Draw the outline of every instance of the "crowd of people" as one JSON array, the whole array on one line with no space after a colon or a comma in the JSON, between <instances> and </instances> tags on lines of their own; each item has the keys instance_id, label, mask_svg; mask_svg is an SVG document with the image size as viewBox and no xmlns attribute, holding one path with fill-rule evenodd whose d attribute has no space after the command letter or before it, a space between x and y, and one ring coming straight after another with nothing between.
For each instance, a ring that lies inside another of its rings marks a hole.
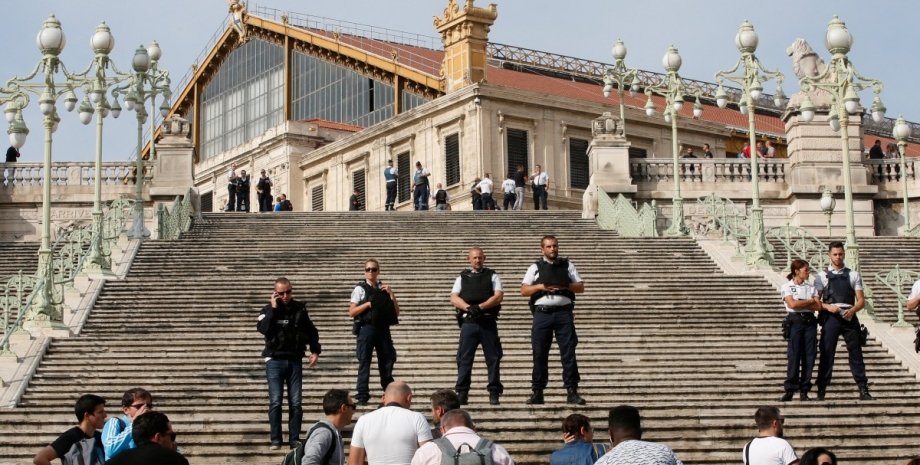
<instances>
[{"instance_id":1,"label":"crowd of people","mask_svg":"<svg viewBox=\"0 0 920 465\"><path fill-rule=\"evenodd\" d=\"M496 188L490 172L474 179L469 190L472 210L524 210L524 187L529 184L533 192L534 210L548 210L548 190L549 177L539 164L531 175L526 174L523 164L518 164L514 173L510 173L500 186L503 194L503 205L499 206L495 198ZM436 210L451 210L450 195L441 183L437 183L435 189L431 191L429 179L432 174L418 161L413 175L411 188L414 211L429 210L429 204L433 200ZM385 210L395 210L395 204L398 181L397 170L390 159L384 172L387 194Z\"/></svg>"}]
</instances>

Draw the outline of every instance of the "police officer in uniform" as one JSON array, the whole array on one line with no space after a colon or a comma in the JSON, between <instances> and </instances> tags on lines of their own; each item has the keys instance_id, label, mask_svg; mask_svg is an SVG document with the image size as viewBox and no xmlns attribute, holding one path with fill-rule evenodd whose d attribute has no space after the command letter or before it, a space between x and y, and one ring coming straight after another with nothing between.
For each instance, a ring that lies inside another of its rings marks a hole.
<instances>
[{"instance_id":1,"label":"police officer in uniform","mask_svg":"<svg viewBox=\"0 0 920 465\"><path fill-rule=\"evenodd\" d=\"M387 165L383 172L386 185L386 192L385 211L395 211L394 207L397 195L397 168L393 167L393 160L388 160Z\"/></svg>"},{"instance_id":2,"label":"police officer in uniform","mask_svg":"<svg viewBox=\"0 0 920 465\"><path fill-rule=\"evenodd\" d=\"M583 405L587 402L578 394L577 388L580 380L575 353L577 342L573 313L575 294L584 292L584 284L573 264L568 259L558 257L558 241L554 236L548 235L542 238L541 245L542 257L529 267L523 279L521 287L521 296L530 297L529 304L533 313L532 340L533 364L532 385L533 393L526 403L531 404L544 404L543 392L548 382L548 356L554 333L559 347L563 368L563 379L567 392L567 404Z\"/></svg>"},{"instance_id":3,"label":"police officer in uniform","mask_svg":"<svg viewBox=\"0 0 920 465\"><path fill-rule=\"evenodd\" d=\"M844 264L845 252L843 244L837 240L829 244L830 265L828 269L819 273L815 280L816 291L822 296L823 309L819 314L819 321L822 325L818 378L818 400L824 400L827 387L831 381L838 338L842 334L847 348L849 365L854 379L858 387L860 400L875 400L869 392L861 346L861 327L856 313L863 308L865 302L860 273L846 268Z\"/></svg>"},{"instance_id":4,"label":"police officer in uniform","mask_svg":"<svg viewBox=\"0 0 920 465\"><path fill-rule=\"evenodd\" d=\"M369 391L370 365L373 353L376 351L381 388L385 389L393 380L393 370L396 360L396 351L392 341L390 326L398 323L399 307L396 297L391 288L378 280L380 268L376 259L368 259L364 265L365 279L358 283L351 295L349 310L349 316L354 318L353 333L357 336L356 355L358 362L358 374L355 398L359 405L367 405L370 397Z\"/></svg>"},{"instance_id":5,"label":"police officer in uniform","mask_svg":"<svg viewBox=\"0 0 920 465\"><path fill-rule=\"evenodd\" d=\"M499 405L499 398L504 390L500 380L500 363L503 353L497 329L497 320L504 294L500 278L496 272L484 266L486 256L480 247L472 247L468 254L469 269L463 271L455 281L451 293L451 302L456 308L458 322L460 326L460 337L457 355L458 375L455 389L462 405L467 404L471 381L472 366L477 348L481 343L488 370L488 390L491 405Z\"/></svg>"},{"instance_id":6,"label":"police officer in uniform","mask_svg":"<svg viewBox=\"0 0 920 465\"><path fill-rule=\"evenodd\" d=\"M811 400L808 394L812 385L812 374L817 352L817 322L813 312L822 308L815 289L809 282L809 264L802 260L796 259L791 262L790 272L787 276L788 281L782 288L782 296L787 314L784 323L784 334L788 340L787 347L787 374L784 384L784 394L780 400L784 402L792 400L796 392L800 392L800 400L805 401Z\"/></svg>"},{"instance_id":7,"label":"police officer in uniform","mask_svg":"<svg viewBox=\"0 0 920 465\"><path fill-rule=\"evenodd\" d=\"M415 210L428 210L428 198L430 194L429 189L429 180L430 172L422 167L421 161L416 161L416 170L413 177L413 184L412 189L414 194Z\"/></svg>"}]
</instances>

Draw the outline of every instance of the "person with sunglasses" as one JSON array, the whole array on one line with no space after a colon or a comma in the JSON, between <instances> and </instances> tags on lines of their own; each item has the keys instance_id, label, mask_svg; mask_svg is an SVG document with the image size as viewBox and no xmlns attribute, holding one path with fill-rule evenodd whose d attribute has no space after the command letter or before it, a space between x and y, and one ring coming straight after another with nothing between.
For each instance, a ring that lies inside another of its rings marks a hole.
<instances>
[{"instance_id":1,"label":"person with sunglasses","mask_svg":"<svg viewBox=\"0 0 920 465\"><path fill-rule=\"evenodd\" d=\"M146 390L142 388L132 388L124 392L121 402L121 407L124 415L111 418L107 420L102 431L102 441L107 461L124 451L135 448L136 444L132 436L134 419L144 413L153 409L152 395Z\"/></svg>"},{"instance_id":2,"label":"person with sunglasses","mask_svg":"<svg viewBox=\"0 0 920 465\"><path fill-rule=\"evenodd\" d=\"M385 389L393 380L393 370L396 360L396 351L392 341L390 326L398 324L399 306L393 290L379 280L380 266L378 260L370 259L364 262L364 277L354 289L351 295L348 313L353 319L353 334L357 336L356 349L356 357L358 361L358 373L355 399L359 405L366 406L370 398L369 386L371 356L376 351L381 388Z\"/></svg>"},{"instance_id":3,"label":"person with sunglasses","mask_svg":"<svg viewBox=\"0 0 920 465\"><path fill-rule=\"evenodd\" d=\"M309 348L308 367L316 367L321 350L317 329L310 318L305 303L294 299L291 281L281 276L275 281L274 290L269 304L262 308L257 323L257 330L264 335L265 343L262 355L265 359L269 393L269 408L268 412L270 429L271 451L280 449L282 442L281 424L283 391L286 385L289 410L289 424L288 433L290 448L296 447L300 436L302 419L302 369L307 345Z\"/></svg>"},{"instance_id":4,"label":"person with sunglasses","mask_svg":"<svg viewBox=\"0 0 920 465\"><path fill-rule=\"evenodd\" d=\"M137 447L121 454L111 461L107 461L105 465L189 465L189 461L177 451L176 434L168 417L163 413L156 411L150 411L138 416L135 420L132 435Z\"/></svg>"}]
</instances>

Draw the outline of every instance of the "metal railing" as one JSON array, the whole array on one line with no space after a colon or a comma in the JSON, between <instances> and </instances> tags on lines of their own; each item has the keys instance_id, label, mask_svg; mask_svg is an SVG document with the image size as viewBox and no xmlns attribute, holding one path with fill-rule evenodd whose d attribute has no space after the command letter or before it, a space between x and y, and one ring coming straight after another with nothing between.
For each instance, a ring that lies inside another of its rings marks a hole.
<instances>
[{"instance_id":1,"label":"metal railing","mask_svg":"<svg viewBox=\"0 0 920 465\"><path fill-rule=\"evenodd\" d=\"M712 231L719 231L724 242L734 242L736 255L740 257L749 237L749 224L747 220L747 211L745 205L736 204L730 199L712 193L707 196L697 198L697 203L706 215L703 220L691 221L691 231L698 236L706 236Z\"/></svg>"},{"instance_id":2,"label":"metal railing","mask_svg":"<svg viewBox=\"0 0 920 465\"><path fill-rule=\"evenodd\" d=\"M601 187L597 187L598 209L596 220L601 229L612 230L625 237L657 237L657 209L654 202L644 204L637 210L630 201L620 194L614 199Z\"/></svg>"},{"instance_id":3,"label":"metal railing","mask_svg":"<svg viewBox=\"0 0 920 465\"><path fill-rule=\"evenodd\" d=\"M163 240L174 240L179 238L182 233L186 232L190 229L192 222L192 216L193 212L191 198L194 194L190 188L184 197L180 196L176 196L171 207L167 207L163 204L159 204L157 209L158 235L158 239Z\"/></svg>"},{"instance_id":4,"label":"metal railing","mask_svg":"<svg viewBox=\"0 0 920 465\"><path fill-rule=\"evenodd\" d=\"M905 269L901 269L899 265L895 265L895 268L886 272L877 272L875 275L876 279L895 293L898 303L897 322L892 326L899 327L912 327L912 324L906 322L904 318L904 311L909 296L905 296L902 290L904 285L910 286L920 278L920 272Z\"/></svg>"}]
</instances>

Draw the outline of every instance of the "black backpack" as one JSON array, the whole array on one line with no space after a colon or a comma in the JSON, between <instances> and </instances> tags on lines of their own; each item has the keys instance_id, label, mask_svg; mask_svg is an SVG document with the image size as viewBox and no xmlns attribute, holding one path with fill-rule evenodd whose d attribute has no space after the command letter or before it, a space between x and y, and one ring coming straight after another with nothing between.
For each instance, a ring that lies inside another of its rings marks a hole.
<instances>
[{"instance_id":1,"label":"black backpack","mask_svg":"<svg viewBox=\"0 0 920 465\"><path fill-rule=\"evenodd\" d=\"M322 422L318 422L310 428L303 442L299 442L296 447L288 452L281 465L301 465L305 449L305 445L314 431L320 428L324 428L330 431L333 435L333 441L323 457L321 465L328 464L336 448L335 437L336 439L336 434L330 426Z\"/></svg>"}]
</instances>

